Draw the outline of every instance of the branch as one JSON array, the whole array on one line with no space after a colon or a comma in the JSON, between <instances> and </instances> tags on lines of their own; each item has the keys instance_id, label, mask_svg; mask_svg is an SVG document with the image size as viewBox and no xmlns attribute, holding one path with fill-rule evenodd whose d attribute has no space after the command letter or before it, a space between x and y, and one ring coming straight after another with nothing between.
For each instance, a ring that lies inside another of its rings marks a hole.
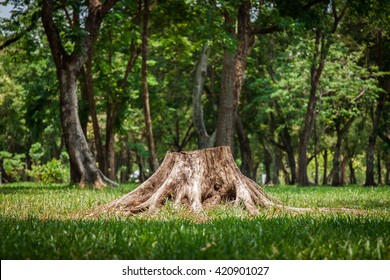
<instances>
[{"instance_id":1,"label":"branch","mask_svg":"<svg viewBox=\"0 0 390 280\"><path fill-rule=\"evenodd\" d=\"M266 141L267 141L271 144L284 151L286 151L286 149L285 145L281 144L282 143L277 142L271 138L267 136L264 137Z\"/></svg>"},{"instance_id":2,"label":"branch","mask_svg":"<svg viewBox=\"0 0 390 280\"><path fill-rule=\"evenodd\" d=\"M15 34L8 39L0 45L0 51L1 51L10 45L16 42L20 39L27 33L34 29L36 25L38 19L40 15L40 12L35 12L31 17L31 24L24 30L19 33Z\"/></svg>"},{"instance_id":3,"label":"branch","mask_svg":"<svg viewBox=\"0 0 390 280\"><path fill-rule=\"evenodd\" d=\"M346 11L347 7L347 4L345 4L339 16L337 15L337 11L335 3L332 3L332 8L333 16L335 21L334 21L332 33L335 33L337 29L338 25L340 21L344 15Z\"/></svg>"},{"instance_id":4,"label":"branch","mask_svg":"<svg viewBox=\"0 0 390 280\"><path fill-rule=\"evenodd\" d=\"M50 0L44 0L42 8L42 22L46 33L53 57L55 63L57 67L60 67L62 61L62 57L67 55L65 50L63 46L57 29L53 19L53 2Z\"/></svg>"},{"instance_id":5,"label":"branch","mask_svg":"<svg viewBox=\"0 0 390 280\"><path fill-rule=\"evenodd\" d=\"M383 132L379 132L379 137L386 143L390 146L390 134L386 134Z\"/></svg>"},{"instance_id":6,"label":"branch","mask_svg":"<svg viewBox=\"0 0 390 280\"><path fill-rule=\"evenodd\" d=\"M25 34L33 29L35 25L35 23L33 23L27 27L26 30L23 31L18 34L16 34L12 37L8 39L0 45L0 51L1 51L10 45L16 42L24 36Z\"/></svg>"},{"instance_id":7,"label":"branch","mask_svg":"<svg viewBox=\"0 0 390 280\"><path fill-rule=\"evenodd\" d=\"M109 0L105 2L102 7L102 17L106 16L106 15L109 11L119 0ZM98 0L97 2L99 2Z\"/></svg>"},{"instance_id":8,"label":"branch","mask_svg":"<svg viewBox=\"0 0 390 280\"><path fill-rule=\"evenodd\" d=\"M273 26L268 28L261 28L252 30L251 35L261 35L273 33L279 31L283 30L278 26L276 25Z\"/></svg>"},{"instance_id":9,"label":"branch","mask_svg":"<svg viewBox=\"0 0 390 280\"><path fill-rule=\"evenodd\" d=\"M357 96L352 99L352 102L354 102L358 100L362 97L363 97L364 93L365 95L366 89L365 89L361 91Z\"/></svg>"}]
</instances>

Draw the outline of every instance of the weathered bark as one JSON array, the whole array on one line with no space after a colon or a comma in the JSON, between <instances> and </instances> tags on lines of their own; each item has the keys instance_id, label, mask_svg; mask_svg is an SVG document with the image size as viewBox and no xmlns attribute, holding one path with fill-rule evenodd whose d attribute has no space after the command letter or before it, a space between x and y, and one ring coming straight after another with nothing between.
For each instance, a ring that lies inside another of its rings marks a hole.
<instances>
[{"instance_id":1,"label":"weathered bark","mask_svg":"<svg viewBox=\"0 0 390 280\"><path fill-rule=\"evenodd\" d=\"M142 90L144 105L144 114L146 130L146 136L148 145L149 157L149 161L150 169L154 172L158 167L158 162L157 157L154 140L152 122L150 109L149 98L149 94L147 80L147 64L148 42L148 37L149 29L148 31L149 17L149 0L144 0L143 28L142 33L142 39L141 54L142 58L141 73L141 78Z\"/></svg>"},{"instance_id":2,"label":"weathered bark","mask_svg":"<svg viewBox=\"0 0 390 280\"><path fill-rule=\"evenodd\" d=\"M93 43L96 39L101 24L104 17L116 2L116 0L109 0L102 5L97 1L89 1L88 6L88 13L85 24L85 30L88 35L75 42L75 51L70 55L66 52L59 36L58 30L54 20L54 6L53 1L45 0L42 7L42 21L56 67L60 88L60 94L61 122L64 140L70 159L71 178L72 182L82 185L93 185L97 187L115 183L105 177L101 171L97 168L95 160L87 142L81 126L78 111L77 84L78 76L85 62L86 58L84 54L88 53Z\"/></svg>"},{"instance_id":3,"label":"weathered bark","mask_svg":"<svg viewBox=\"0 0 390 280\"><path fill-rule=\"evenodd\" d=\"M90 150L81 126L78 115L77 84L77 75L70 69L62 69L60 76L60 93L61 115L61 120L65 144L67 148L71 164L71 178L73 183L77 183L81 185L93 185L97 187L103 186L110 182L97 167L93 156Z\"/></svg>"},{"instance_id":4,"label":"weathered bark","mask_svg":"<svg viewBox=\"0 0 390 280\"><path fill-rule=\"evenodd\" d=\"M258 215L260 208L269 208L294 212L308 212L312 211L329 212L344 212L363 213L364 211L343 208L339 209L325 208L315 209L284 206L266 194L263 189L250 179L242 174L235 163L229 147L225 146L189 152L169 152L157 171L146 181L133 191L95 210L91 215L95 215L108 211L130 215L142 212L152 213L163 207L168 200L176 207L186 206L195 213L223 203L230 204L237 206L242 205L251 215Z\"/></svg>"},{"instance_id":5,"label":"weathered bark","mask_svg":"<svg viewBox=\"0 0 390 280\"><path fill-rule=\"evenodd\" d=\"M277 205L256 183L242 174L236 165L228 147L220 147L216 148L206 149L192 152L168 153L158 170L146 181L136 189L128 194L108 204L105 209L112 209L122 211L131 214L143 211L153 211L163 206L167 200L172 201L175 206L186 205L193 211L198 212L206 208L222 203L227 203L231 202L238 206L241 202L249 212L254 215L259 213L258 207L267 208Z\"/></svg>"},{"instance_id":6,"label":"weathered bark","mask_svg":"<svg viewBox=\"0 0 390 280\"><path fill-rule=\"evenodd\" d=\"M198 148L200 149L209 148L213 146L215 141L216 131L210 135L208 133L204 121L202 105L201 101L201 97L203 92L205 80L207 73L207 69L208 59L210 51L210 46L206 45L203 49L200 58L199 62L196 68L195 80L193 90L193 118L194 124L198 137Z\"/></svg>"},{"instance_id":7,"label":"weathered bark","mask_svg":"<svg viewBox=\"0 0 390 280\"><path fill-rule=\"evenodd\" d=\"M235 105L236 101L234 97L234 54L229 51L225 49L224 54L221 81L221 87L220 102L218 108L217 130L216 137L216 146L229 146L233 152L234 150L234 124L236 112L237 109Z\"/></svg>"},{"instance_id":8,"label":"weathered bark","mask_svg":"<svg viewBox=\"0 0 390 280\"><path fill-rule=\"evenodd\" d=\"M245 0L239 4L237 15L237 32L234 27L236 21L227 15L225 15L225 22L229 33L236 37L238 41L238 44L234 52L233 52L225 48L221 81L221 92L217 125L216 146L229 146L234 154L234 143L235 121L238 108L238 104L243 83L247 59L250 51L254 44L254 34L251 33L250 18L251 1Z\"/></svg>"}]
</instances>

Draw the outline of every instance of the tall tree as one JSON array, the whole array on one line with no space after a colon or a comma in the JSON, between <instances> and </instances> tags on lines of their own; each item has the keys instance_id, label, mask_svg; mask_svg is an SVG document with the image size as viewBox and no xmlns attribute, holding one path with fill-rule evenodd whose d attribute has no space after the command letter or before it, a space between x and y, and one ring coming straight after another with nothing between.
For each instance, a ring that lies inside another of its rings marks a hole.
<instances>
[{"instance_id":1,"label":"tall tree","mask_svg":"<svg viewBox=\"0 0 390 280\"><path fill-rule=\"evenodd\" d=\"M307 167L308 163L307 152L311 134L313 128L317 102L317 92L320 82L321 76L323 72L329 49L332 43L332 37L335 33L340 22L345 13L347 6L345 5L339 9L333 0L331 3L331 11L332 25L329 31L319 27L315 31L315 42L312 61L310 84L310 90L306 113L304 122L304 126L300 133L299 138L298 161L298 173L297 180L299 185L305 186L310 184L307 172ZM326 17L328 4L326 3L323 8L324 13L324 17Z\"/></svg>"},{"instance_id":2,"label":"tall tree","mask_svg":"<svg viewBox=\"0 0 390 280\"><path fill-rule=\"evenodd\" d=\"M382 118L383 111L386 103L389 99L390 91L390 84L388 74L379 78L379 83L383 90L379 93L376 102L376 106L373 108L371 117L372 121L372 129L371 133L369 137L368 145L366 155L366 177L364 185L367 186L371 186L376 185L375 179L374 166L375 149L377 138L380 134L380 125ZM385 41L389 39L383 37L383 35L381 31L376 32L375 53L375 59L376 63L381 71L389 71L389 65L384 63L390 59L386 55L387 52L384 51L385 45Z\"/></svg>"},{"instance_id":3,"label":"tall tree","mask_svg":"<svg viewBox=\"0 0 390 280\"><path fill-rule=\"evenodd\" d=\"M109 0L102 4L100 1L94 0L87 1L87 12L84 19L80 4L71 3L67 3L69 6L49 0L44 0L42 7L42 22L48 39L54 62L55 62L60 89L61 122L64 140L69 155L71 168L71 178L72 182L82 185L93 185L97 187L115 183L105 177L97 167L94 157L89 147L82 129L78 113L77 83L80 72L85 62L92 45L97 38L99 29L104 17L118 0ZM60 8L64 8L62 11L64 15L70 17L67 8L73 7L73 25L68 26L64 25L57 21L56 17L60 12ZM61 32L67 29L70 40L66 41ZM82 24L80 20L86 20Z\"/></svg>"},{"instance_id":4,"label":"tall tree","mask_svg":"<svg viewBox=\"0 0 390 280\"><path fill-rule=\"evenodd\" d=\"M147 76L147 67L148 51L148 47L149 27L148 29L149 21L149 12L150 14L149 0L143 0L143 10L144 8L143 17L142 42L141 50L142 62L141 76L142 90L143 99L144 103L144 112L146 132L146 136L148 145L149 155L149 161L150 167L153 172L157 170L158 166L158 162L157 157L155 145L153 133L153 129L151 116L149 100L149 96Z\"/></svg>"}]
</instances>

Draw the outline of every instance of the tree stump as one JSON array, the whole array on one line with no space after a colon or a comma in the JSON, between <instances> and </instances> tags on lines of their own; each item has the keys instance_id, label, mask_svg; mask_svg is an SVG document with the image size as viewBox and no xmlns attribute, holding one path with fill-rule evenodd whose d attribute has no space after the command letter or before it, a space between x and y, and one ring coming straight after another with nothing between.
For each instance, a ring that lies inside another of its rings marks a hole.
<instances>
[{"instance_id":1,"label":"tree stump","mask_svg":"<svg viewBox=\"0 0 390 280\"><path fill-rule=\"evenodd\" d=\"M167 200L172 201L174 205L179 206L183 204L189 206L191 210L198 212L206 208L222 203L227 203L232 202L236 205L243 204L246 209L253 215L258 214L258 207L268 208L276 205L268 195L253 181L241 173L232 156L229 147L219 147L188 152L169 152L156 172L146 181L133 191L110 203L104 207L108 210L113 209L130 214L146 211L153 211L163 206Z\"/></svg>"}]
</instances>

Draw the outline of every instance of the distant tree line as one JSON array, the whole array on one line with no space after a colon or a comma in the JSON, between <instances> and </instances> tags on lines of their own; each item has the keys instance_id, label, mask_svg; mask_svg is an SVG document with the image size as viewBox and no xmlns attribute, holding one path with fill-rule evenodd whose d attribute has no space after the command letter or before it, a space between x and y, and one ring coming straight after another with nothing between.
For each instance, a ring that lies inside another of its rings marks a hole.
<instances>
[{"instance_id":1,"label":"distant tree line","mask_svg":"<svg viewBox=\"0 0 390 280\"><path fill-rule=\"evenodd\" d=\"M133 180L143 181L155 171L167 151L191 150L217 146L230 146L237 163L245 175L263 184L325 185L364 184L368 186L390 184L390 39L389 28L390 1L373 0L227 1L223 0L193 1L174 0L40 1L9 0L2 3L13 7L9 18L0 19L0 177L2 182L33 180L48 182L67 182L98 187Z\"/></svg>"}]
</instances>

